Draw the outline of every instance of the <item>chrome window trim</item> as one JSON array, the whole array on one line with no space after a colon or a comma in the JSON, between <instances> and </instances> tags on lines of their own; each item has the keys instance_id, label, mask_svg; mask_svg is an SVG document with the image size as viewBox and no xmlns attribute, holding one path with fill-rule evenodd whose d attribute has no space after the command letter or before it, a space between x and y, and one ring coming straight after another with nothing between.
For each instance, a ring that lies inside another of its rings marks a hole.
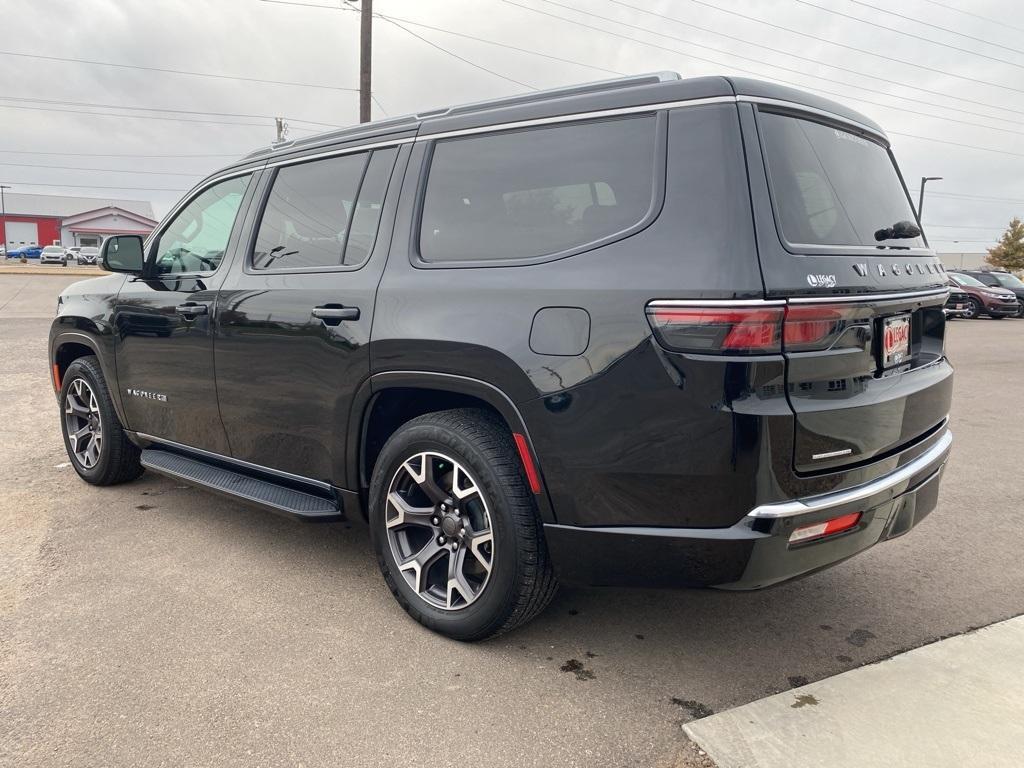
<instances>
[{"instance_id":1,"label":"chrome window trim","mask_svg":"<svg viewBox=\"0 0 1024 768\"><path fill-rule=\"evenodd\" d=\"M590 120L623 115L648 113L683 107L725 103L736 103L737 96L721 96L669 102L662 102L618 108L560 115L502 123L492 124L425 135L419 135L414 139L418 143L448 138L518 129L532 127Z\"/></svg>"},{"instance_id":2,"label":"chrome window trim","mask_svg":"<svg viewBox=\"0 0 1024 768\"><path fill-rule=\"evenodd\" d=\"M268 161L266 168L271 168L299 164L313 160L332 157L395 146L415 142L415 136L403 138L358 145L348 146L307 155L303 155L289 158L284 158L274 161Z\"/></svg>"},{"instance_id":3,"label":"chrome window trim","mask_svg":"<svg viewBox=\"0 0 1024 768\"><path fill-rule=\"evenodd\" d=\"M329 483L294 474L226 456L144 433L140 432L132 432L136 437L153 443L157 445L163 445L172 447L205 457L210 458L240 467L257 471L270 475L298 482L327 491L333 492L334 488Z\"/></svg>"},{"instance_id":4,"label":"chrome window trim","mask_svg":"<svg viewBox=\"0 0 1024 768\"><path fill-rule=\"evenodd\" d=\"M765 97L738 95L735 101L778 107L817 115L833 121L847 124L869 133L889 144L888 138L884 132L855 120L835 113L806 105L801 103Z\"/></svg>"},{"instance_id":5,"label":"chrome window trim","mask_svg":"<svg viewBox=\"0 0 1024 768\"><path fill-rule=\"evenodd\" d=\"M944 459L953 441L952 431L947 430L934 446L912 461L889 474L867 483L846 490L782 502L760 505L749 512L747 517L774 519L791 517L816 512L866 499L889 490Z\"/></svg>"}]
</instances>

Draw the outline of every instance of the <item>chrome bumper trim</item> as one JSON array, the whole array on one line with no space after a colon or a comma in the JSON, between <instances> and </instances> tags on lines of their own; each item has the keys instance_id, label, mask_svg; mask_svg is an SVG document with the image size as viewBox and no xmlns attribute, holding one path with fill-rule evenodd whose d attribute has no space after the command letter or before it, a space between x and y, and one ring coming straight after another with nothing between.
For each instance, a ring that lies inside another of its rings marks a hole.
<instances>
[{"instance_id":1,"label":"chrome bumper trim","mask_svg":"<svg viewBox=\"0 0 1024 768\"><path fill-rule=\"evenodd\" d=\"M889 474L868 483L841 491L782 502L773 503L757 506L746 517L775 519L800 515L854 502L879 494L898 485L943 459L948 452L953 440L952 432L947 430L935 445L919 457Z\"/></svg>"}]
</instances>

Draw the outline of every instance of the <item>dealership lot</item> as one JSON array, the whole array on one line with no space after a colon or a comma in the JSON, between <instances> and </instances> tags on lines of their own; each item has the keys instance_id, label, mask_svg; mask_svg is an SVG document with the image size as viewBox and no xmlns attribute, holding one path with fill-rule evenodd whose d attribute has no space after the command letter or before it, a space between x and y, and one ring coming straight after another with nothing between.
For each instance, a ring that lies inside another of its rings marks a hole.
<instances>
[{"instance_id":1,"label":"dealership lot","mask_svg":"<svg viewBox=\"0 0 1024 768\"><path fill-rule=\"evenodd\" d=\"M1020 569L1023 430L1013 420L1024 395L1024 321L955 321L949 325L947 349L958 370L952 426L957 441L936 512L910 535L808 579L756 594L565 589L542 617L516 633L474 647L443 640L409 621L387 593L360 527L299 525L153 475L111 490L87 486L67 464L46 369L46 334L58 291L78 277L0 274L0 380L5 395L0 433L0 743L17 765L167 764L268 765L308 763L438 765L676 765L685 751L681 723L893 655L906 649L1024 612L1024 569Z\"/></svg>"}]
</instances>

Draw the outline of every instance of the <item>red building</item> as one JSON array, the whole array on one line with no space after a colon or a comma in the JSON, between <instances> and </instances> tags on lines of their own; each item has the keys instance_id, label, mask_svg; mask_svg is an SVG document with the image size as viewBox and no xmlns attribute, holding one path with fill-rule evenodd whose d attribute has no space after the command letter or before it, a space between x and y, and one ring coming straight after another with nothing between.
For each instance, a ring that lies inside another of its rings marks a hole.
<instances>
[{"instance_id":1,"label":"red building","mask_svg":"<svg viewBox=\"0 0 1024 768\"><path fill-rule=\"evenodd\" d=\"M0 243L10 250L28 245L98 246L104 237L114 234L133 234L148 235L156 225L151 202L144 201L14 193L7 192L4 196L6 215L0 217Z\"/></svg>"}]
</instances>

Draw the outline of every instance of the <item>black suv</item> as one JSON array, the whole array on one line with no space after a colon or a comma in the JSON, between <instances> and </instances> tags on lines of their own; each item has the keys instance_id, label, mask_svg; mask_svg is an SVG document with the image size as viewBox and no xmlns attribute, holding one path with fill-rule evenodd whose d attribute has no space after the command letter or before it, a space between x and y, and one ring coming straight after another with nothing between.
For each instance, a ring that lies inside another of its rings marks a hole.
<instances>
[{"instance_id":1,"label":"black suv","mask_svg":"<svg viewBox=\"0 0 1024 768\"><path fill-rule=\"evenodd\" d=\"M77 473L98 486L130 480L147 468L306 520L365 519L387 584L403 607L423 625L458 639L478 639L512 628L543 610L558 583L760 588L815 571L909 530L933 509L952 438L947 426L953 371L944 354L946 275L923 236L883 130L856 111L809 94L751 80L661 74L573 87L384 121L260 150L207 178L175 207L147 241L123 235L104 242L103 263L116 274L75 284L62 295L48 346L67 449Z\"/></svg>"}]
</instances>

